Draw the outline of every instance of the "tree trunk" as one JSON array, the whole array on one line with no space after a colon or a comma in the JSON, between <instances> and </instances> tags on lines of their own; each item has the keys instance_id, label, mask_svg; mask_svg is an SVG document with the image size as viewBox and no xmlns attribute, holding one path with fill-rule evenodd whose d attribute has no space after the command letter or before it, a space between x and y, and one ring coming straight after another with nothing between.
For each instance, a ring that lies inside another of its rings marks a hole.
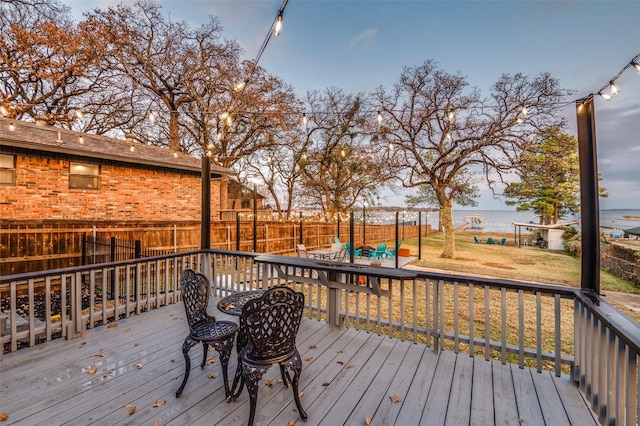
<instances>
[{"instance_id":1,"label":"tree trunk","mask_svg":"<svg viewBox=\"0 0 640 426\"><path fill-rule=\"evenodd\" d=\"M179 141L179 130L178 132L179 124L179 120L178 111L171 111L170 114L169 128L170 150L175 151L179 151L180 146ZM205 149L206 151L206 144Z\"/></svg>"},{"instance_id":2,"label":"tree trunk","mask_svg":"<svg viewBox=\"0 0 640 426\"><path fill-rule=\"evenodd\" d=\"M447 199L444 197L439 197L440 201L440 222L444 232L444 250L439 257L453 259L455 252L455 229L452 214L452 201Z\"/></svg>"}]
</instances>

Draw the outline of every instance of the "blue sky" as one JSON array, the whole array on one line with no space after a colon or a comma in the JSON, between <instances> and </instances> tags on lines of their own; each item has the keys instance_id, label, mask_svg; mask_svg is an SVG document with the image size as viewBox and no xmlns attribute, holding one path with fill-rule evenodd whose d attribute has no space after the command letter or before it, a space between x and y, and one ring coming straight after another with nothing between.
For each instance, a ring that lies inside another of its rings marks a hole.
<instances>
[{"instance_id":1,"label":"blue sky","mask_svg":"<svg viewBox=\"0 0 640 426\"><path fill-rule=\"evenodd\" d=\"M559 79L562 86L576 92L568 101L583 97L600 89L640 51L639 25L640 1L360 1L290 0L284 12L284 24L281 36L272 38L259 64L293 85L300 97L309 90L339 87L348 92L370 91L381 85L389 87L398 79L403 66L417 65L428 59L434 59L445 71L466 76L469 83L488 95L490 86L504 73L520 72L532 76L547 72ZM616 82L622 91L611 102L598 98L595 103L599 169L610 197L601 200L601 208L640 208L640 75L629 68ZM283 1L267 1L165 0L159 2L173 20L191 22L198 26L209 15L217 16L224 29L223 35L239 40L247 59L254 58ZM120 3L112 0L63 0L79 20L82 12ZM483 191L478 209L511 208ZM381 200L385 204L404 205L403 197L385 191ZM575 114L572 105L563 110L569 121L568 133L575 134Z\"/></svg>"}]
</instances>

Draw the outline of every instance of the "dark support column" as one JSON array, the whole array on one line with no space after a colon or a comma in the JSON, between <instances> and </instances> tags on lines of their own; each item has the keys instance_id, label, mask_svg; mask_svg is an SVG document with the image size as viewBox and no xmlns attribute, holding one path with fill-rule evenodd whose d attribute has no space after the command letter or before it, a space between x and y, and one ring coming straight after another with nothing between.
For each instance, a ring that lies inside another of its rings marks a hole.
<instances>
[{"instance_id":1,"label":"dark support column","mask_svg":"<svg viewBox=\"0 0 640 426\"><path fill-rule=\"evenodd\" d=\"M399 214L400 213L396 212L396 216L395 235L395 244L396 250L395 263L395 267L398 268L399 266L399 252L398 248L399 240L399 233L398 220Z\"/></svg>"},{"instance_id":2,"label":"dark support column","mask_svg":"<svg viewBox=\"0 0 640 426\"><path fill-rule=\"evenodd\" d=\"M364 203L363 205L363 226L362 224L363 232L363 245L366 245L366 207Z\"/></svg>"},{"instance_id":3,"label":"dark support column","mask_svg":"<svg viewBox=\"0 0 640 426\"><path fill-rule=\"evenodd\" d=\"M257 251L257 190L256 185L254 182L253 193L253 252L256 253Z\"/></svg>"},{"instance_id":4,"label":"dark support column","mask_svg":"<svg viewBox=\"0 0 640 426\"><path fill-rule=\"evenodd\" d=\"M240 217L238 213L236 211L236 251L240 251L241 232Z\"/></svg>"},{"instance_id":5,"label":"dark support column","mask_svg":"<svg viewBox=\"0 0 640 426\"><path fill-rule=\"evenodd\" d=\"M299 243L302 244L303 244L303 219L302 212L300 212L299 215Z\"/></svg>"},{"instance_id":6,"label":"dark support column","mask_svg":"<svg viewBox=\"0 0 640 426\"><path fill-rule=\"evenodd\" d=\"M201 178L202 182L201 195L201 249L210 249L210 230L211 220L210 216L211 212L210 205L211 207L211 168L210 157L205 154L202 158L202 163Z\"/></svg>"},{"instance_id":7,"label":"dark support column","mask_svg":"<svg viewBox=\"0 0 640 426\"><path fill-rule=\"evenodd\" d=\"M355 241L354 242L355 234L355 228L353 210L351 213L350 211L349 232L349 239L350 243L349 258L350 263L354 263Z\"/></svg>"},{"instance_id":8,"label":"dark support column","mask_svg":"<svg viewBox=\"0 0 640 426\"><path fill-rule=\"evenodd\" d=\"M422 221L421 217L422 217L420 210L418 213L418 257L421 261L422 249Z\"/></svg>"},{"instance_id":9,"label":"dark support column","mask_svg":"<svg viewBox=\"0 0 640 426\"><path fill-rule=\"evenodd\" d=\"M581 289L592 291L599 294L600 290L600 270L599 201L596 141L595 114L592 95L588 98L576 101L580 176L581 226L582 253L581 264Z\"/></svg>"}]
</instances>

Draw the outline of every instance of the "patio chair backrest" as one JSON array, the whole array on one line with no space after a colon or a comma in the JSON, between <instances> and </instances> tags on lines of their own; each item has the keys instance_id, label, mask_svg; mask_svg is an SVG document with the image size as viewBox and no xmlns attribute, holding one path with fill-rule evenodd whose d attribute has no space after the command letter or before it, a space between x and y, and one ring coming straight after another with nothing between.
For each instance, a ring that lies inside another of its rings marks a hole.
<instances>
[{"instance_id":1,"label":"patio chair backrest","mask_svg":"<svg viewBox=\"0 0 640 426\"><path fill-rule=\"evenodd\" d=\"M265 292L260 298L251 300L244 305L242 312L242 321L245 335L251 348L246 352L251 354L251 359L264 361L277 359L286 356L296 350L295 342L304 307L304 294L287 287L275 287Z\"/></svg>"},{"instance_id":2,"label":"patio chair backrest","mask_svg":"<svg viewBox=\"0 0 640 426\"><path fill-rule=\"evenodd\" d=\"M196 272L188 268L182 271L180 279L181 291L181 295L184 305L188 323L190 328L202 321L212 318L206 311L208 304L210 288L209 281L205 275Z\"/></svg>"}]
</instances>

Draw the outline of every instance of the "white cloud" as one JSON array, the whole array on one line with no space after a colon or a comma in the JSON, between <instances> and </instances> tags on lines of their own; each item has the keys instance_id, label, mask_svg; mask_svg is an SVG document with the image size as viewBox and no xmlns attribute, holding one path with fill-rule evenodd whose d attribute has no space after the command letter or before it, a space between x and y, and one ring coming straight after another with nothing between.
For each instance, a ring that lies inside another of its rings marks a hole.
<instances>
[{"instance_id":1,"label":"white cloud","mask_svg":"<svg viewBox=\"0 0 640 426\"><path fill-rule=\"evenodd\" d=\"M350 49L360 43L365 43L370 41L374 39L377 34L377 28L370 28L361 32L351 39L349 45Z\"/></svg>"}]
</instances>

